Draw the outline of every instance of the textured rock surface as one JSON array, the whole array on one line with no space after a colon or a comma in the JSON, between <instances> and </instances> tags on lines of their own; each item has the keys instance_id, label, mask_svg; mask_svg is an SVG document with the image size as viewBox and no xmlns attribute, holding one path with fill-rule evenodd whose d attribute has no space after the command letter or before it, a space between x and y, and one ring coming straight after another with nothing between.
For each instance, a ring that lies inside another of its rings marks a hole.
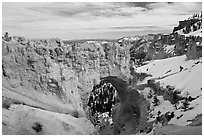
<instances>
[{"instance_id":1,"label":"textured rock surface","mask_svg":"<svg viewBox=\"0 0 204 137\"><path fill-rule=\"evenodd\" d=\"M201 12L197 14L195 14L187 19L182 21L179 21L179 25L176 27L174 27L173 32L182 33L180 32L181 30L183 34L187 34L194 31L198 31L197 30L202 28L202 12Z\"/></svg>"},{"instance_id":2,"label":"textured rock surface","mask_svg":"<svg viewBox=\"0 0 204 137\"><path fill-rule=\"evenodd\" d=\"M80 95L82 98L83 104L86 104L87 98L88 100L88 95L92 89L94 84L99 84L101 76L102 77L104 77L112 75L113 76L121 75L121 73L127 76L127 78L130 74L129 73L129 66L128 66L130 58L129 53L129 45L121 46L119 44L111 42L107 43L98 42L96 43L92 43L82 42L84 43L79 43L72 45L72 47L68 53L70 56L72 64L72 68L75 72L78 77L78 82L80 83L81 87L79 87Z\"/></svg>"},{"instance_id":3,"label":"textured rock surface","mask_svg":"<svg viewBox=\"0 0 204 137\"><path fill-rule=\"evenodd\" d=\"M201 50L202 52L202 37L190 36L179 35L175 33L166 35L162 34L149 34L145 36L141 36L136 39L130 40L132 39L127 39L134 45L130 48L130 52L131 60L132 60L137 64L142 64L143 61L145 61L161 59L188 54L188 58L191 59L197 59L201 57L202 55ZM124 37L123 41L127 41Z\"/></svg>"},{"instance_id":4,"label":"textured rock surface","mask_svg":"<svg viewBox=\"0 0 204 137\"><path fill-rule=\"evenodd\" d=\"M117 104L113 109L113 129L114 134L134 134L141 130L143 130L146 126L147 119L148 113L148 108L149 104L147 100L135 89L128 84L128 82L127 82L122 79L115 77L107 77L102 80L105 82L109 82L117 89L119 98L120 99L120 103Z\"/></svg>"},{"instance_id":5,"label":"textured rock surface","mask_svg":"<svg viewBox=\"0 0 204 137\"><path fill-rule=\"evenodd\" d=\"M23 104L25 107L28 106L45 110L49 112L61 113L69 115L73 117L85 117L85 110L88 96L93 87L93 85L99 83L101 77L105 77L111 75L122 75L128 77L129 71L129 66L128 66L130 58L129 53L129 45L121 45L112 42L106 43L99 42L95 43L82 42L69 45L64 45L61 41L57 39L33 41L27 41L26 39L19 37L14 37L10 42L2 41L2 51L3 89L3 96L5 99L3 105L10 101L15 103L10 104L11 106L14 104ZM10 121L6 121L7 126L14 126L15 130L20 130L17 125L13 125ZM93 127L89 129L93 131ZM8 134L10 132L4 131ZM23 135L23 132L19 133Z\"/></svg>"},{"instance_id":6,"label":"textured rock surface","mask_svg":"<svg viewBox=\"0 0 204 137\"><path fill-rule=\"evenodd\" d=\"M86 117L87 100L94 85L99 84L101 79L112 83L113 86L116 87L119 93L120 101L113 109L114 130L114 134L134 134L141 131L150 130L145 127L151 127L153 123L147 123L149 103L140 93L138 89L143 89L151 85L136 85L141 81L150 76L145 73L135 73L137 67L145 64L152 60L162 59L186 54L187 59L196 59L202 56L202 37L187 37L174 33L172 34L149 34L144 36L126 37L120 39L116 41L84 41L64 42L58 39L42 40L27 40L22 37L14 37L4 36L2 42L2 82L3 88L2 92L3 100L3 133L6 134L96 134L93 126ZM42 132L37 132L32 128L39 118L43 125ZM28 111L30 117L22 120L21 115L26 115ZM172 101L172 96L166 96L162 94L166 100ZM57 123L56 127L52 126L49 130L47 125L55 125L52 123ZM53 133L53 128L58 131ZM158 87L156 89L160 95ZM44 115L40 119L40 115ZM49 119L44 118L49 116ZM8 118L15 117L12 119Z\"/></svg>"},{"instance_id":7,"label":"textured rock surface","mask_svg":"<svg viewBox=\"0 0 204 137\"><path fill-rule=\"evenodd\" d=\"M77 78L73 71L66 66L62 64L58 64L51 59L48 55L42 55L35 51L36 49L30 45L23 45L16 43L9 43L3 42L3 57L2 61L3 65L3 77L5 81L3 81L3 87L10 89L12 89L20 94L24 92L25 96L29 97L33 99L41 101L48 104L50 103L40 99L39 99L32 95L39 93L44 95L48 100L52 96L61 102L62 105L68 104L72 104L74 110L80 111L81 115L84 115L82 109L82 104L80 104L81 100L78 94L77 85ZM51 103L54 106L59 108L58 104ZM44 49L45 52L48 49ZM65 112L67 110L61 110ZM30 90L33 91L34 92L30 92Z\"/></svg>"}]
</instances>

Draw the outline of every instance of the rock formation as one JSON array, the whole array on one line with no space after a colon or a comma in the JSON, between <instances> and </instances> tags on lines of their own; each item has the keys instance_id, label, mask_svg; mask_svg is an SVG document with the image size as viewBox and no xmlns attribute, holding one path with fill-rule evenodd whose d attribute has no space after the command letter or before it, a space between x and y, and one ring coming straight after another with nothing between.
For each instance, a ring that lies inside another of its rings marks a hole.
<instances>
[{"instance_id":1,"label":"rock formation","mask_svg":"<svg viewBox=\"0 0 204 137\"><path fill-rule=\"evenodd\" d=\"M158 105L157 95L162 96L164 100L168 100L171 104L176 104L181 98L177 95L177 91L171 90L171 87L161 88L159 84L154 81L154 79L142 84L137 84L145 79L152 76L150 73L137 72L137 68L148 63L148 61L162 59L177 56L186 55L188 60L193 59L199 59L202 55L202 38L198 36L191 36L181 35L177 33L167 34L149 34L144 36L124 37L115 41L76 41L72 42L62 41L58 38L47 40L28 40L22 37L15 36L11 37L6 33L2 38L2 95L3 119L2 123L3 127L3 134L97 134L96 129L88 118L90 118L87 103L90 93L95 85L99 84L102 81L111 83L117 90L120 101L113 107L113 134L136 134L141 132L148 133L152 131L155 121L149 123L151 105ZM160 116L162 123L168 124L168 122L174 114L165 113ZM154 93L151 97L145 96L139 92L147 88L151 88ZM180 25L173 31L183 28L192 23L192 21L186 23L180 22ZM148 72L149 68L145 70Z\"/></svg>"},{"instance_id":2,"label":"rock formation","mask_svg":"<svg viewBox=\"0 0 204 137\"><path fill-rule=\"evenodd\" d=\"M93 85L100 82L100 78L112 75L117 75L126 74L126 79L129 73L129 67L126 65L129 64L129 45L120 45L114 42L104 43L86 43L88 42L75 43L71 45L66 45L61 41L57 39L45 40L26 40L25 38L17 37L13 37L11 41L2 41L2 55L3 89L3 96L6 101L2 104L7 104L8 100L14 102L9 105L8 109L15 104L23 104L23 105L42 109L51 112L70 115L77 118L85 117L85 113L86 105L89 94L93 87ZM8 121L4 121L7 125L14 126ZM11 97L12 94L16 95ZM18 109L19 107L14 108Z\"/></svg>"},{"instance_id":3,"label":"rock formation","mask_svg":"<svg viewBox=\"0 0 204 137\"><path fill-rule=\"evenodd\" d=\"M113 124L114 134L135 134L139 131L145 128L146 122L147 122L148 110L149 103L146 100L139 92L128 84L127 81L125 81L119 78L110 76L103 79L102 81L106 82L110 82L116 89L117 90L120 101L113 109Z\"/></svg>"}]
</instances>

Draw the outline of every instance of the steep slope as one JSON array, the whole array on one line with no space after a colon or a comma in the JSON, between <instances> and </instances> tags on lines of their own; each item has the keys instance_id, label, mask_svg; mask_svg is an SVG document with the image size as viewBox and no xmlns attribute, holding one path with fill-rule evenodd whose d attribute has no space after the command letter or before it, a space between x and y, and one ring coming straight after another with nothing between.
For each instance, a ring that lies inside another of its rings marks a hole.
<instances>
[{"instance_id":1,"label":"steep slope","mask_svg":"<svg viewBox=\"0 0 204 137\"><path fill-rule=\"evenodd\" d=\"M65 114L76 122L81 120L81 124L73 127L73 132L65 131L57 128L61 128L61 126L57 126L55 130L59 130L58 134L93 134L95 133L93 125L86 121L86 113L87 99L94 85L100 82L100 78L111 75L115 75L128 77L129 71L129 67L126 65L129 61L129 49L127 44L122 46L113 42L99 42L93 43L84 41L70 45L66 45L58 39L44 40L27 40L21 37L14 37L4 36L2 42L2 84L3 88L2 92L3 102L3 121L4 123L3 134L25 134L28 132L32 134L40 134L42 133L31 132L30 123L28 129L24 130L20 128L26 126L26 121L22 120L21 116L23 114L17 113L22 108L17 106L21 105L26 109L29 107L36 108L36 112L43 110L49 115L55 113L63 116ZM28 123L36 120L35 113L31 111L31 116L34 116L27 120ZM5 117L12 117L13 115L17 115L17 122L12 122L12 119L8 119ZM51 130L46 130L44 134L52 134ZM16 105L14 112L11 108ZM87 127L88 131L83 131ZM58 117L57 115L53 115L54 117ZM67 123L71 125L74 123ZM26 113L23 110L22 113ZM21 120L18 122L18 118ZM86 126L83 129L82 126ZM11 131L7 130L11 128ZM45 120L49 123L50 121ZM85 120L81 119L83 117Z\"/></svg>"},{"instance_id":2,"label":"steep slope","mask_svg":"<svg viewBox=\"0 0 204 137\"><path fill-rule=\"evenodd\" d=\"M96 134L94 127L89 120L88 121L85 117L77 118L71 116L66 114L58 113L53 112L40 109L27 106L28 105L13 105L8 109L10 110L3 110L2 117L3 115L3 127L2 125L3 134L14 135L60 135L65 135L69 134L72 135L76 134L80 135L84 135Z\"/></svg>"},{"instance_id":3,"label":"steep slope","mask_svg":"<svg viewBox=\"0 0 204 137\"><path fill-rule=\"evenodd\" d=\"M95 134L94 126L85 117L85 113L82 106L82 102L78 92L77 86L79 85L77 77L73 70L62 64L54 62L48 54L48 49L52 51L54 47L45 48L41 46L35 47L27 43L23 43L13 40L10 42L2 41L2 73L2 98L3 134ZM74 123L80 124L78 126ZM53 45L57 45L55 42ZM53 127L49 126L53 124Z\"/></svg>"},{"instance_id":4,"label":"steep slope","mask_svg":"<svg viewBox=\"0 0 204 137\"><path fill-rule=\"evenodd\" d=\"M152 97L147 97L150 95L157 97L159 103L156 105L152 104L150 121L155 120L156 117L158 117L158 113L160 110L161 115L170 112L174 112L174 117L170 119L169 124L173 124L183 126L189 125L196 116L202 115L202 76L201 78L202 70L202 59L192 60L187 60L187 58L184 54L184 56L180 56L161 60L150 61L148 64L138 68L136 70L137 73L145 73L151 75L143 80L136 83L141 86L142 85L149 85L145 88L140 90L141 93L152 102L156 100ZM174 91L180 98L180 99L173 103L173 95ZM169 90L171 86L173 89L173 91ZM150 80L154 82L150 84ZM190 99L186 102L186 98ZM187 105L185 107L185 102ZM183 67L181 71L181 67Z\"/></svg>"}]
</instances>

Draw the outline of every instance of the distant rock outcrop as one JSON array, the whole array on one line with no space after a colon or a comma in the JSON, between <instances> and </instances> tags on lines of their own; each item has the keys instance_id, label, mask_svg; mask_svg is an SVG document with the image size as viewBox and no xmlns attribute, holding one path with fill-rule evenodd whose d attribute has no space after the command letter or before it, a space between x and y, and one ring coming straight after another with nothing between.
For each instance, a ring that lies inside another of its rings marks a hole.
<instances>
[{"instance_id":1,"label":"distant rock outcrop","mask_svg":"<svg viewBox=\"0 0 204 137\"><path fill-rule=\"evenodd\" d=\"M184 34L188 34L195 31L202 29L202 10L199 14L195 14L187 19L183 21L179 21L179 25L176 27L174 27L173 32L173 33Z\"/></svg>"}]
</instances>

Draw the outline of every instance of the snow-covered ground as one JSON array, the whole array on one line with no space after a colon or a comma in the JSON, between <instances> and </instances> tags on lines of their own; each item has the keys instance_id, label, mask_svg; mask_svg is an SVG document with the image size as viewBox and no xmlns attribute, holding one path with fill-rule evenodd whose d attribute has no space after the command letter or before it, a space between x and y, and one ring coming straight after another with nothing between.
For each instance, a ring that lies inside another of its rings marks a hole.
<instances>
[{"instance_id":1,"label":"snow-covered ground","mask_svg":"<svg viewBox=\"0 0 204 137\"><path fill-rule=\"evenodd\" d=\"M91 122L84 117L78 118L76 118L66 114L58 113L53 112L36 108L31 107L24 105L11 105L11 106L8 110L6 109L1 113L3 114L4 118L2 122L3 124L2 128L4 132L2 133L5 134L20 134L35 135L33 134L42 135L47 135L51 134L52 135L56 134L54 135L80 134L84 135L85 134L94 134L95 132L94 126L91 123ZM36 126L36 124L41 125L41 129L39 126Z\"/></svg>"},{"instance_id":2,"label":"snow-covered ground","mask_svg":"<svg viewBox=\"0 0 204 137\"><path fill-rule=\"evenodd\" d=\"M200 29L198 30L193 32L187 33L189 34L184 34L185 36L189 36L193 35L194 36L198 36L202 37L202 29Z\"/></svg>"},{"instance_id":3,"label":"snow-covered ground","mask_svg":"<svg viewBox=\"0 0 204 137\"><path fill-rule=\"evenodd\" d=\"M176 90L177 89L181 91L180 95L184 97L188 95L194 98L199 97L190 103L189 107L193 107L193 109L186 111L185 112L180 109L176 110L174 106L170 102L163 99L163 96L158 96L159 102L160 100L160 105L154 107L152 114L155 116L157 115L158 111L161 111L162 113L163 114L169 111L174 112L175 116L175 117L171 119L168 124L175 124L180 126L184 126L189 124L190 123L186 120L191 120L195 118L198 114L202 114L202 58L195 60L187 60L186 55L182 55L184 56L179 56L165 59L159 60L150 61L147 65L142 66L136 69L137 73L141 73L141 72L145 73L150 74L153 76L147 78L137 84L142 84L146 83L148 79L155 79L155 81L160 83L160 87L161 86L165 88L168 85L174 86ZM150 90L150 88L145 88L142 92L147 95ZM180 70L180 66L182 66L184 70L180 71ZM183 115L181 118L177 119L179 116Z\"/></svg>"}]
</instances>

